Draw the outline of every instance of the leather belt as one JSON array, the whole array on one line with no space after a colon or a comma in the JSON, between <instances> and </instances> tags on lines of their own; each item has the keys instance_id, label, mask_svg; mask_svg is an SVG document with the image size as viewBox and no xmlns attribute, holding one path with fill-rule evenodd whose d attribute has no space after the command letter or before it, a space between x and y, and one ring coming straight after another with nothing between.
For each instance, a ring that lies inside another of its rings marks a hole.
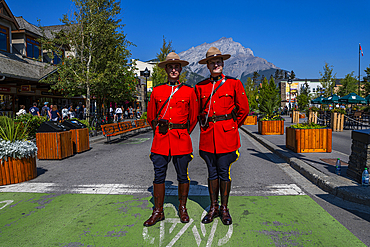
<instances>
[{"instance_id":1,"label":"leather belt","mask_svg":"<svg viewBox=\"0 0 370 247\"><path fill-rule=\"evenodd\" d=\"M188 129L189 125L190 124L176 124L170 123L169 122L168 127L169 130L174 129Z\"/></svg>"},{"instance_id":2,"label":"leather belt","mask_svg":"<svg viewBox=\"0 0 370 247\"><path fill-rule=\"evenodd\" d=\"M226 114L224 115L214 115L211 117L209 117L209 121L210 121L214 123L218 121L229 120L229 119L233 119L233 118L232 114Z\"/></svg>"}]
</instances>

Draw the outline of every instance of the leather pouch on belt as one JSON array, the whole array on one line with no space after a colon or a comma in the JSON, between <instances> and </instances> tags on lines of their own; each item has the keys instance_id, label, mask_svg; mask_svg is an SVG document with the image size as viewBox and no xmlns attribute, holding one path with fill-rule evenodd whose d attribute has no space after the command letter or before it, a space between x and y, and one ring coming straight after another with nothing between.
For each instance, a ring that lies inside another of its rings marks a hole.
<instances>
[{"instance_id":1,"label":"leather pouch on belt","mask_svg":"<svg viewBox=\"0 0 370 247\"><path fill-rule=\"evenodd\" d=\"M198 120L201 126L204 127L208 127L208 122L206 117L206 113L204 112L200 113L198 116Z\"/></svg>"},{"instance_id":2,"label":"leather pouch on belt","mask_svg":"<svg viewBox=\"0 0 370 247\"><path fill-rule=\"evenodd\" d=\"M168 131L168 120L163 119L159 119L161 120L158 120L159 133L164 134L166 134Z\"/></svg>"}]
</instances>

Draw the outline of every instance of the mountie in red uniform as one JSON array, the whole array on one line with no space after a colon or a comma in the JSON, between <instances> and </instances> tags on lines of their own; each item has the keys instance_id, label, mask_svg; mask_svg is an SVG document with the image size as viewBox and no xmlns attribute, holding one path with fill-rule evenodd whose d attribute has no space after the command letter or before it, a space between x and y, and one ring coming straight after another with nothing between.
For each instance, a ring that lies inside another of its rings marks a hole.
<instances>
[{"instance_id":1,"label":"mountie in red uniform","mask_svg":"<svg viewBox=\"0 0 370 247\"><path fill-rule=\"evenodd\" d=\"M193 152L192 143L190 135L197 123L198 108L197 99L193 88L185 84L180 84L176 86L172 86L168 84L161 84L154 88L148 104L147 119L152 128L155 132L152 143L151 152L153 153L170 156L189 154ZM159 132L159 128L153 125L152 121L157 118L160 119L168 120L169 127L167 133L164 134ZM159 116L157 116L158 112L169 97L177 88L179 88L168 101L162 110ZM189 124L189 128L171 128L171 125L179 125L177 124L185 125Z\"/></svg>"},{"instance_id":2,"label":"mountie in red uniform","mask_svg":"<svg viewBox=\"0 0 370 247\"><path fill-rule=\"evenodd\" d=\"M240 148L240 140L238 128L242 125L249 112L249 103L241 81L221 74L218 78L209 78L198 83L195 87L196 94L201 108L208 118L208 124L201 128L199 150L211 153L226 153L235 151ZM205 106L207 100L210 96L212 91L216 89L223 81L223 83L211 98ZM233 109L236 116L235 120L232 118L227 119L227 116L231 116ZM222 119L222 115L226 120L218 121L218 119Z\"/></svg>"}]
</instances>

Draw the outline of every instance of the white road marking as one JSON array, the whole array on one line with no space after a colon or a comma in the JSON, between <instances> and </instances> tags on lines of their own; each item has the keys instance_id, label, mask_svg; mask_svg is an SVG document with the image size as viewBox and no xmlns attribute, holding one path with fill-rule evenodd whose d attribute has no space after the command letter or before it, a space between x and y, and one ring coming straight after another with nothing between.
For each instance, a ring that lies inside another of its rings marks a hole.
<instances>
[{"instance_id":1,"label":"white road marking","mask_svg":"<svg viewBox=\"0 0 370 247\"><path fill-rule=\"evenodd\" d=\"M3 186L0 186L0 192L17 192L40 193L54 193L59 192L66 193L89 194L101 194L124 195L143 194L151 197L151 192L148 190L149 186L139 186L120 184L101 184L79 185L67 185L52 183L45 183L26 182L22 183ZM296 184L274 184L259 189L251 188L245 188L241 189L237 188L232 188L230 195L243 195L252 193L256 193L266 195L306 195ZM207 186L203 185L190 185L189 196L209 196ZM166 195L178 195L178 190L177 186L166 187Z\"/></svg>"},{"instance_id":2,"label":"white road marking","mask_svg":"<svg viewBox=\"0 0 370 247\"><path fill-rule=\"evenodd\" d=\"M12 203L13 203L14 200L4 200L6 201L1 201L0 204L5 203L5 205L1 207L0 206L0 210L4 208Z\"/></svg>"}]
</instances>

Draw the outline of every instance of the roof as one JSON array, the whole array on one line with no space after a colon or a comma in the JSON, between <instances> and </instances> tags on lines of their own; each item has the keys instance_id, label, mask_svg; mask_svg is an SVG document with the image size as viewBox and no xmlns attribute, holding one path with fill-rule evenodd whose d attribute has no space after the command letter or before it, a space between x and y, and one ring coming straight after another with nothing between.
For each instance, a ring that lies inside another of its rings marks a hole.
<instances>
[{"instance_id":1,"label":"roof","mask_svg":"<svg viewBox=\"0 0 370 247\"><path fill-rule=\"evenodd\" d=\"M7 5L5 1L6 0L0 0L0 18L2 18L7 20L11 22L11 23L15 26L11 28L18 29L19 29L19 26L16 20L11 11Z\"/></svg>"},{"instance_id":2,"label":"roof","mask_svg":"<svg viewBox=\"0 0 370 247\"><path fill-rule=\"evenodd\" d=\"M6 52L0 51L0 75L12 78L16 78L24 80L37 81L42 77L56 69L56 67L46 63L41 62L31 59L27 58L23 58L20 56Z\"/></svg>"},{"instance_id":3,"label":"roof","mask_svg":"<svg viewBox=\"0 0 370 247\"><path fill-rule=\"evenodd\" d=\"M46 38L50 39L54 38L54 37L53 33L57 33L63 30L63 31L67 31L71 28L69 26L65 25L55 25L51 26L45 26L41 28L45 30L44 31Z\"/></svg>"},{"instance_id":4,"label":"roof","mask_svg":"<svg viewBox=\"0 0 370 247\"><path fill-rule=\"evenodd\" d=\"M20 29L21 30L25 30L33 33L34 34L39 35L37 36L42 36L42 32L40 28L28 22L21 16L19 17L15 17L19 25Z\"/></svg>"}]
</instances>

